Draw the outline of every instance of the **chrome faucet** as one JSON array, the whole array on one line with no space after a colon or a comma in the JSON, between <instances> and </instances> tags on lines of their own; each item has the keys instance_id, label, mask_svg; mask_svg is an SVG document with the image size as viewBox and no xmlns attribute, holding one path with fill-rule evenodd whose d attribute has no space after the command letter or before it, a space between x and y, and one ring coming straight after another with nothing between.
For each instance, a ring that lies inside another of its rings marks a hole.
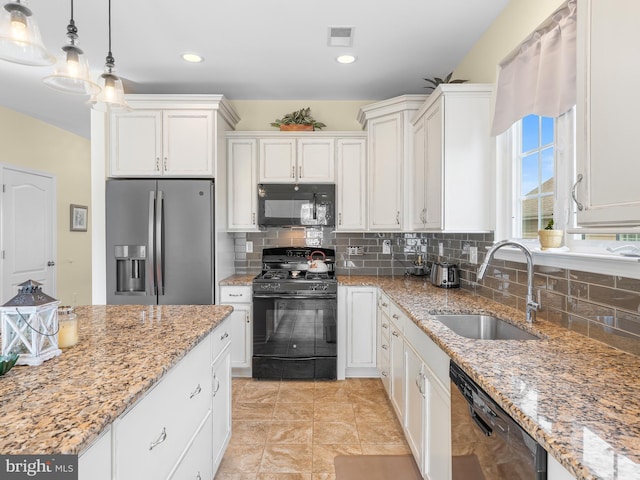
<instances>
[{"instance_id":1,"label":"chrome faucet","mask_svg":"<svg viewBox=\"0 0 640 480\"><path fill-rule=\"evenodd\" d=\"M494 244L488 252L483 262L478 269L477 274L477 280L480 281L484 276L488 266L496 251L505 246L513 246L518 248L524 253L527 263L527 286L526 309L526 321L530 323L534 322L536 317L536 311L538 310L539 304L534 301L533 291L534 269L532 253L525 245L519 242L511 240L504 240Z\"/></svg>"}]
</instances>

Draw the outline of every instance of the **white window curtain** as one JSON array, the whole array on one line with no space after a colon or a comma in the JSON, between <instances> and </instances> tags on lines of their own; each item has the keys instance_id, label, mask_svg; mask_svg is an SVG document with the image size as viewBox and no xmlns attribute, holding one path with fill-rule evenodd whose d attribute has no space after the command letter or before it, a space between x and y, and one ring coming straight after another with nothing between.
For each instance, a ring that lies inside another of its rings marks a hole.
<instances>
[{"instance_id":1,"label":"white window curtain","mask_svg":"<svg viewBox=\"0 0 640 480\"><path fill-rule=\"evenodd\" d=\"M505 131L514 123L528 114L534 114L550 117L557 117L570 109L576 102L576 0L570 0L559 9L538 29L501 63L497 81L495 113L491 134L497 135Z\"/></svg>"}]
</instances>

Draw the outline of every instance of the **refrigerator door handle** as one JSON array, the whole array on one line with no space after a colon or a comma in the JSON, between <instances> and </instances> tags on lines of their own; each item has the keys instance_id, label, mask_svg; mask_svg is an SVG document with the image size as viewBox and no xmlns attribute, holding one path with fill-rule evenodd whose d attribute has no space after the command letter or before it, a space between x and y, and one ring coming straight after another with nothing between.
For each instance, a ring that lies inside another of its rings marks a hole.
<instances>
[{"instance_id":1,"label":"refrigerator door handle","mask_svg":"<svg viewBox=\"0 0 640 480\"><path fill-rule=\"evenodd\" d=\"M156 198L155 191L150 191L149 194L148 228L148 240L146 260L147 293L149 295L157 295L154 271L154 234L155 202Z\"/></svg>"},{"instance_id":2,"label":"refrigerator door handle","mask_svg":"<svg viewBox=\"0 0 640 480\"><path fill-rule=\"evenodd\" d=\"M158 190L156 200L156 211L155 234L155 245L156 249L155 253L156 263L156 274L158 291L158 295L164 295L165 292L164 287L164 280L163 275L164 267L163 263L164 259L163 254L163 243L162 241L164 216L163 191Z\"/></svg>"}]
</instances>

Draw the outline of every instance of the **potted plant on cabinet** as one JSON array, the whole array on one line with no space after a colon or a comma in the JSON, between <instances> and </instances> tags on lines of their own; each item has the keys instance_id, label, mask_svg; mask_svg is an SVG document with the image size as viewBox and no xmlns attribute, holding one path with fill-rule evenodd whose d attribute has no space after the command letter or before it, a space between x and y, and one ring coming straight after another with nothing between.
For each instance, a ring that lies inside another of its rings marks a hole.
<instances>
[{"instance_id":1,"label":"potted plant on cabinet","mask_svg":"<svg viewBox=\"0 0 640 480\"><path fill-rule=\"evenodd\" d=\"M559 248L562 244L563 234L563 230L558 230L553 228L554 222L551 218L544 229L538 230L538 234L541 247L541 250L545 250L551 248Z\"/></svg>"},{"instance_id":2,"label":"potted plant on cabinet","mask_svg":"<svg viewBox=\"0 0 640 480\"><path fill-rule=\"evenodd\" d=\"M307 130L311 131L317 129L321 129L326 126L324 123L316 121L310 114L310 106L287 114L271 123L271 126L277 127L282 131L303 131Z\"/></svg>"}]
</instances>

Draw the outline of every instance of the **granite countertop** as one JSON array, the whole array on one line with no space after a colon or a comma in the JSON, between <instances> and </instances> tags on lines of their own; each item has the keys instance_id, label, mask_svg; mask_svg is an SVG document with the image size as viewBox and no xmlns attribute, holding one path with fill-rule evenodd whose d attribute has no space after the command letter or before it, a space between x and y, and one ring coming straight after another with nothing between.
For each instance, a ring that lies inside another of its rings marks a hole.
<instances>
[{"instance_id":1,"label":"granite countertop","mask_svg":"<svg viewBox=\"0 0 640 480\"><path fill-rule=\"evenodd\" d=\"M81 452L112 422L139 399L199 342L231 313L233 307L208 305L198 306L76 306L79 328L79 343L39 366L16 366L0 379L0 454L73 454Z\"/></svg>"},{"instance_id":2,"label":"granite countertop","mask_svg":"<svg viewBox=\"0 0 640 480\"><path fill-rule=\"evenodd\" d=\"M473 294L469 290L436 288L423 279L411 277L339 276L338 281L343 286L380 286L408 316L483 388L560 463L579 479L604 479L621 480L640 479L640 358L613 348L543 320L537 321L531 327L524 322L525 313ZM431 316L440 313L487 313L506 319L544 338L537 341L484 341L467 339L457 335Z\"/></svg>"},{"instance_id":3,"label":"granite countertop","mask_svg":"<svg viewBox=\"0 0 640 480\"><path fill-rule=\"evenodd\" d=\"M259 272L255 273L249 274L235 274L226 278L219 282L219 286L251 286L254 279Z\"/></svg>"}]
</instances>

